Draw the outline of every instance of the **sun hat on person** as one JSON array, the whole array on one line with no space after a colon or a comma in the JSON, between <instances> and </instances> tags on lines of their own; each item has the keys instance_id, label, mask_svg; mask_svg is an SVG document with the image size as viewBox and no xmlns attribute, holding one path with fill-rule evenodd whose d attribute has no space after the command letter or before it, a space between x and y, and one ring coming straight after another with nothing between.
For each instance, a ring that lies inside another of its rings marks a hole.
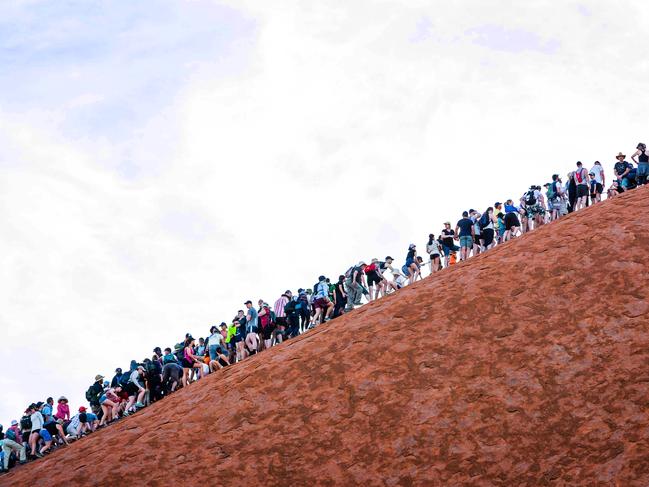
<instances>
[{"instance_id":1,"label":"sun hat on person","mask_svg":"<svg viewBox=\"0 0 649 487\"><path fill-rule=\"evenodd\" d=\"M99 374L95 376L95 382L101 381L101 380L105 378L103 377L105 376Z\"/></svg>"},{"instance_id":2,"label":"sun hat on person","mask_svg":"<svg viewBox=\"0 0 649 487\"><path fill-rule=\"evenodd\" d=\"M616 157L618 160L620 157L624 158L627 156L625 155L621 152L620 151Z\"/></svg>"},{"instance_id":3,"label":"sun hat on person","mask_svg":"<svg viewBox=\"0 0 649 487\"><path fill-rule=\"evenodd\" d=\"M11 426L16 426L18 425L18 421L16 420L12 420L11 422Z\"/></svg>"}]
</instances>

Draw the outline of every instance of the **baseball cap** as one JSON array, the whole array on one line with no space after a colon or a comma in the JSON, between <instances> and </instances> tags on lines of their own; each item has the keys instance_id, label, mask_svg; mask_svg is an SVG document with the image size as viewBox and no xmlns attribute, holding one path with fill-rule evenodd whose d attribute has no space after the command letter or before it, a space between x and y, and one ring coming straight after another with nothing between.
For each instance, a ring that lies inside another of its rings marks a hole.
<instances>
[{"instance_id":1,"label":"baseball cap","mask_svg":"<svg viewBox=\"0 0 649 487\"><path fill-rule=\"evenodd\" d=\"M78 411L81 412L85 412L87 410L86 407L82 406L80 406Z\"/></svg>"},{"instance_id":2,"label":"baseball cap","mask_svg":"<svg viewBox=\"0 0 649 487\"><path fill-rule=\"evenodd\" d=\"M122 369L120 368L116 368L115 372L119 374L123 373L122 372Z\"/></svg>"},{"instance_id":3,"label":"baseball cap","mask_svg":"<svg viewBox=\"0 0 649 487\"><path fill-rule=\"evenodd\" d=\"M502 203L497 201L497 202L494 203L494 206L498 206L502 204Z\"/></svg>"},{"instance_id":4,"label":"baseball cap","mask_svg":"<svg viewBox=\"0 0 649 487\"><path fill-rule=\"evenodd\" d=\"M19 424L18 423L17 420L12 420L11 422L11 426L15 426Z\"/></svg>"},{"instance_id":5,"label":"baseball cap","mask_svg":"<svg viewBox=\"0 0 649 487\"><path fill-rule=\"evenodd\" d=\"M394 258L390 256L386 256L385 259L386 260L394 260Z\"/></svg>"},{"instance_id":6,"label":"baseball cap","mask_svg":"<svg viewBox=\"0 0 649 487\"><path fill-rule=\"evenodd\" d=\"M318 280L321 281L325 280L327 278L323 275L322 275L320 276L319 276Z\"/></svg>"},{"instance_id":7,"label":"baseball cap","mask_svg":"<svg viewBox=\"0 0 649 487\"><path fill-rule=\"evenodd\" d=\"M252 306L252 302L251 300L247 300L244 304L244 305L251 304Z\"/></svg>"}]
</instances>

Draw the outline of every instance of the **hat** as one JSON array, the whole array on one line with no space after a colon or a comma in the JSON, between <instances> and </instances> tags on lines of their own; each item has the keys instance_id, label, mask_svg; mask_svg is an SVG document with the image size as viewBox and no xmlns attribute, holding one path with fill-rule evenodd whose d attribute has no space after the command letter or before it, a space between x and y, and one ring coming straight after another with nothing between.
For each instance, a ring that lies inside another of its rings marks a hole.
<instances>
[{"instance_id":1,"label":"hat","mask_svg":"<svg viewBox=\"0 0 649 487\"><path fill-rule=\"evenodd\" d=\"M83 406L80 406L78 411L81 413L84 412L86 412L87 408Z\"/></svg>"},{"instance_id":2,"label":"hat","mask_svg":"<svg viewBox=\"0 0 649 487\"><path fill-rule=\"evenodd\" d=\"M283 293L286 294L291 294L291 291L289 290L287 290Z\"/></svg>"},{"instance_id":3,"label":"hat","mask_svg":"<svg viewBox=\"0 0 649 487\"><path fill-rule=\"evenodd\" d=\"M40 401L38 401L35 405L36 408L39 408L43 406L44 404L44 402Z\"/></svg>"},{"instance_id":4,"label":"hat","mask_svg":"<svg viewBox=\"0 0 649 487\"><path fill-rule=\"evenodd\" d=\"M253 304L251 300L247 300L244 304L244 305L251 304L251 305Z\"/></svg>"},{"instance_id":5,"label":"hat","mask_svg":"<svg viewBox=\"0 0 649 487\"><path fill-rule=\"evenodd\" d=\"M327 278L323 275L321 275L320 277L319 275L318 281L322 281L326 279Z\"/></svg>"},{"instance_id":6,"label":"hat","mask_svg":"<svg viewBox=\"0 0 649 487\"><path fill-rule=\"evenodd\" d=\"M11 422L11 426L15 426L19 424L18 423L17 420L12 420Z\"/></svg>"},{"instance_id":7,"label":"hat","mask_svg":"<svg viewBox=\"0 0 649 487\"><path fill-rule=\"evenodd\" d=\"M385 258L386 262L388 260L394 260L393 257L389 256L386 256Z\"/></svg>"},{"instance_id":8,"label":"hat","mask_svg":"<svg viewBox=\"0 0 649 487\"><path fill-rule=\"evenodd\" d=\"M101 380L104 379L104 376L99 374L95 376L95 380L96 382Z\"/></svg>"},{"instance_id":9,"label":"hat","mask_svg":"<svg viewBox=\"0 0 649 487\"><path fill-rule=\"evenodd\" d=\"M118 367L118 368L115 369L115 373L120 374L122 373L122 369Z\"/></svg>"},{"instance_id":10,"label":"hat","mask_svg":"<svg viewBox=\"0 0 649 487\"><path fill-rule=\"evenodd\" d=\"M620 157L624 158L627 156L625 155L621 152L619 152L617 156L616 157L616 158L620 158Z\"/></svg>"},{"instance_id":11,"label":"hat","mask_svg":"<svg viewBox=\"0 0 649 487\"><path fill-rule=\"evenodd\" d=\"M400 275L400 273L397 269L393 269L392 272L393 275Z\"/></svg>"},{"instance_id":12,"label":"hat","mask_svg":"<svg viewBox=\"0 0 649 487\"><path fill-rule=\"evenodd\" d=\"M550 183L546 183L542 186L547 187L551 186L550 185Z\"/></svg>"},{"instance_id":13,"label":"hat","mask_svg":"<svg viewBox=\"0 0 649 487\"><path fill-rule=\"evenodd\" d=\"M65 401L69 401L68 400L65 396L61 396L61 398L60 396L57 402Z\"/></svg>"},{"instance_id":14,"label":"hat","mask_svg":"<svg viewBox=\"0 0 649 487\"><path fill-rule=\"evenodd\" d=\"M451 225L451 222L450 221L446 221L445 223L444 221L444 225Z\"/></svg>"},{"instance_id":15,"label":"hat","mask_svg":"<svg viewBox=\"0 0 649 487\"><path fill-rule=\"evenodd\" d=\"M417 246L413 243L411 243L408 248L410 249L408 250L411 250L415 248Z\"/></svg>"},{"instance_id":16,"label":"hat","mask_svg":"<svg viewBox=\"0 0 649 487\"><path fill-rule=\"evenodd\" d=\"M358 266L362 266L367 265L364 261L360 261L358 265Z\"/></svg>"},{"instance_id":17,"label":"hat","mask_svg":"<svg viewBox=\"0 0 649 487\"><path fill-rule=\"evenodd\" d=\"M503 203L499 202L496 202L495 201L494 206L499 206Z\"/></svg>"}]
</instances>

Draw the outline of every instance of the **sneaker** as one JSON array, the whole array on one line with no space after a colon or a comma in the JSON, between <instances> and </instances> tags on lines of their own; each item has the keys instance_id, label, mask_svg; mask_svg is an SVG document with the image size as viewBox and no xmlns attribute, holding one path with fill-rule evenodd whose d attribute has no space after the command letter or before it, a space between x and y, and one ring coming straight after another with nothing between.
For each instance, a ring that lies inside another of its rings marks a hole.
<instances>
[{"instance_id":1,"label":"sneaker","mask_svg":"<svg viewBox=\"0 0 649 487\"><path fill-rule=\"evenodd\" d=\"M136 408L140 409L145 407L146 406L142 403L140 402L136 402L138 403L135 403L135 408Z\"/></svg>"},{"instance_id":2,"label":"sneaker","mask_svg":"<svg viewBox=\"0 0 649 487\"><path fill-rule=\"evenodd\" d=\"M35 456L39 458L43 458L44 455L40 452L36 452L35 455Z\"/></svg>"}]
</instances>

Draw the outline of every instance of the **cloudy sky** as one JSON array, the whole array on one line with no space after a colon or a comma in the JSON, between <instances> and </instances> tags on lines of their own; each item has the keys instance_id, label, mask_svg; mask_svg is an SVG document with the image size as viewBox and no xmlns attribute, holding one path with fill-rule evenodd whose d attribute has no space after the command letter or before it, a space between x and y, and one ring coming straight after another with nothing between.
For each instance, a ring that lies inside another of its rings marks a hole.
<instances>
[{"instance_id":1,"label":"cloudy sky","mask_svg":"<svg viewBox=\"0 0 649 487\"><path fill-rule=\"evenodd\" d=\"M4 363L1 379L0 423L17 417L29 402L66 394L77 408L94 376L148 355L153 347L172 345L188 331L203 337L211 324L231 318L246 299L274 301L284 289L312 285L321 272L334 277L357 260L393 254L402 262L410 240L422 245L428 234L469 207L483 208L497 200L519 196L529 184L544 184L553 172L568 172L577 160L602 160L609 175L616 154L647 140L649 64L646 47L649 12L646 2L462 1L377 0L331 1L73 1L3 0L0 5L0 323Z\"/></svg>"}]
</instances>

